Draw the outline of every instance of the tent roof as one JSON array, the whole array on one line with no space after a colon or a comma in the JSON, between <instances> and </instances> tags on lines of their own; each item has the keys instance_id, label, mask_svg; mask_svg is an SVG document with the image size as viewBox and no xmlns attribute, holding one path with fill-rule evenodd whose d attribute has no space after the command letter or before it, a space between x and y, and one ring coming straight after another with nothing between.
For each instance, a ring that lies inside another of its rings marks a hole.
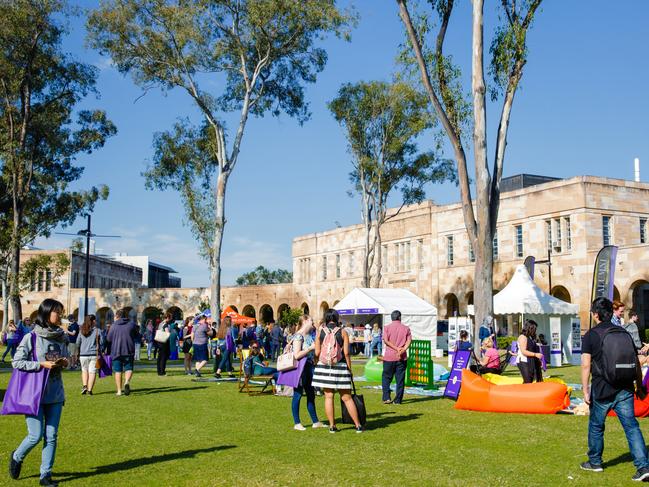
<instances>
[{"instance_id":1,"label":"tent roof","mask_svg":"<svg viewBox=\"0 0 649 487\"><path fill-rule=\"evenodd\" d=\"M256 319L241 315L235 311L232 307L228 306L221 314L221 319L225 318L226 316L230 316L232 320L232 323L237 325L253 323Z\"/></svg>"},{"instance_id":2,"label":"tent roof","mask_svg":"<svg viewBox=\"0 0 649 487\"><path fill-rule=\"evenodd\" d=\"M515 314L556 314L573 315L579 313L579 305L568 303L558 299L542 291L534 282L531 278L524 265L518 265L510 281L505 288L494 296L494 314L498 315Z\"/></svg>"},{"instance_id":3,"label":"tent roof","mask_svg":"<svg viewBox=\"0 0 649 487\"><path fill-rule=\"evenodd\" d=\"M395 310L399 310L404 315L437 316L437 309L432 305L408 290L399 288L393 289L355 288L333 307L343 315L360 314L389 314Z\"/></svg>"}]
</instances>

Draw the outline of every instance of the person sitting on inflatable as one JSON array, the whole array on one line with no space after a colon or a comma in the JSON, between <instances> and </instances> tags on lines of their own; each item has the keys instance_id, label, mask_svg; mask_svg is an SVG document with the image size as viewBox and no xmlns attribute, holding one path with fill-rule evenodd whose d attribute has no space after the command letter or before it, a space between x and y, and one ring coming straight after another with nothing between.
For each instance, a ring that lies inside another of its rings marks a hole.
<instances>
[{"instance_id":1,"label":"person sitting on inflatable","mask_svg":"<svg viewBox=\"0 0 649 487\"><path fill-rule=\"evenodd\" d=\"M490 337L486 337L482 342L482 347L485 351L482 358L480 360L480 364L482 367L480 369L481 374L488 373L500 374L500 357L498 352L493 346L493 339Z\"/></svg>"}]
</instances>

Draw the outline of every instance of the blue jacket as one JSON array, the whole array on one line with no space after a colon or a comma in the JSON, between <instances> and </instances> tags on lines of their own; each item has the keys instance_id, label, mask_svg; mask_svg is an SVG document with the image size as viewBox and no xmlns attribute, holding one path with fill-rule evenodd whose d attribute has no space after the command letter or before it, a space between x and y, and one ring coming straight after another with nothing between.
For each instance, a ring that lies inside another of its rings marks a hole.
<instances>
[{"instance_id":1,"label":"blue jacket","mask_svg":"<svg viewBox=\"0 0 649 487\"><path fill-rule=\"evenodd\" d=\"M135 352L134 339L137 332L137 328L135 323L126 318L121 318L112 324L108 333L107 340L110 344L111 356L113 359L121 356L133 356Z\"/></svg>"}]
</instances>

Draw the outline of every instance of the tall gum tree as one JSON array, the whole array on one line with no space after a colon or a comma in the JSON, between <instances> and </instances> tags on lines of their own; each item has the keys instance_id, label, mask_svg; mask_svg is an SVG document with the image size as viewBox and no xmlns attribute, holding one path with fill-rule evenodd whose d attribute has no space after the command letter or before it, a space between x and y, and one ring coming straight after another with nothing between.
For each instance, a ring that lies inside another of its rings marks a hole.
<instances>
[{"instance_id":1,"label":"tall gum tree","mask_svg":"<svg viewBox=\"0 0 649 487\"><path fill-rule=\"evenodd\" d=\"M247 122L250 115L257 116L287 114L302 123L308 119L309 111L304 92L305 84L313 83L326 64L327 53L316 45L327 33L348 37L348 28L356 20L353 12L341 11L333 0L185 0L181 2L162 0L104 0L90 16L88 23L90 43L112 59L121 73L131 73L134 81L146 91L155 87L167 90L178 88L186 92L202 115L202 123L194 127L187 121L177 123L172 131L155 135L155 159L145 174L148 187L169 188L180 191L190 225L210 266L211 287L210 302L212 309L220 309L221 250L225 222L225 207L227 183L238 161ZM226 126L219 116L237 111L239 119L231 138L227 137ZM195 195L197 189L210 191L212 198L202 199Z\"/></svg>"},{"instance_id":2,"label":"tall gum tree","mask_svg":"<svg viewBox=\"0 0 649 487\"><path fill-rule=\"evenodd\" d=\"M70 191L68 185L81 177L84 168L73 165L78 154L89 153L102 146L117 130L101 110L78 110L77 106L86 96L95 93L97 71L94 67L75 61L62 50L61 42L66 31L63 23L73 13L63 0L14 0L0 3L0 176L7 195L0 204L7 211L0 219L4 224L0 232L0 254L8 256L9 268L1 269L3 284L8 280L13 319L17 322L23 317L20 296L20 248L38 236L48 236L55 226L71 224L81 212L91 211L97 199L107 198L108 190L105 186L94 187L87 191Z\"/></svg>"},{"instance_id":3,"label":"tall gum tree","mask_svg":"<svg viewBox=\"0 0 649 487\"><path fill-rule=\"evenodd\" d=\"M492 58L489 71L493 78L493 86L490 92L493 101L503 97L492 168L489 168L487 141L486 99L488 91L485 81L484 56L484 0L472 0L472 65L471 92L473 119L472 135L475 172L475 201L472 197L462 128L457 121L457 114L463 110L463 102L455 86L448 81L456 74L449 57L444 54L444 42L454 6L454 0L430 0L426 2L440 21L433 48L427 48L427 34L432 30L426 16L413 16L409 4L418 5L417 1L396 0L412 53L424 87L452 146L459 179L463 216L469 239L475 253L474 298L476 316L474 339L477 340L479 326L484 319L493 313L493 251L492 244L496 230L500 198L500 189L508 130L513 102L527 59L527 34L542 0L500 0L499 5L502 10L501 23L496 29L490 51Z\"/></svg>"}]
</instances>

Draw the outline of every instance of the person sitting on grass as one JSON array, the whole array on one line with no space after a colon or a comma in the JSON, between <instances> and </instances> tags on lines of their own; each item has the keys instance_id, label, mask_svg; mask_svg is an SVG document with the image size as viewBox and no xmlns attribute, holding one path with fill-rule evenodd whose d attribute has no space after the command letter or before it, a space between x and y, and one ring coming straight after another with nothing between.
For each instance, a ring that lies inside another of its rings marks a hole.
<instances>
[{"instance_id":1,"label":"person sitting on grass","mask_svg":"<svg viewBox=\"0 0 649 487\"><path fill-rule=\"evenodd\" d=\"M250 356L245 360L249 362L247 367L252 373L252 375L273 375L273 381L276 383L279 373L277 369L269 366L263 360L263 356L260 352L260 344L256 341L250 342Z\"/></svg>"},{"instance_id":2,"label":"person sitting on grass","mask_svg":"<svg viewBox=\"0 0 649 487\"><path fill-rule=\"evenodd\" d=\"M124 395L128 396L131 392L130 383L133 374L134 356L135 351L134 340L135 334L137 333L136 324L127 317L125 311L121 309L115 313L116 320L111 326L106 339L110 345L112 362L112 369L114 374L116 386L116 395L120 396ZM125 380L122 387L122 381L123 375Z\"/></svg>"}]
</instances>

